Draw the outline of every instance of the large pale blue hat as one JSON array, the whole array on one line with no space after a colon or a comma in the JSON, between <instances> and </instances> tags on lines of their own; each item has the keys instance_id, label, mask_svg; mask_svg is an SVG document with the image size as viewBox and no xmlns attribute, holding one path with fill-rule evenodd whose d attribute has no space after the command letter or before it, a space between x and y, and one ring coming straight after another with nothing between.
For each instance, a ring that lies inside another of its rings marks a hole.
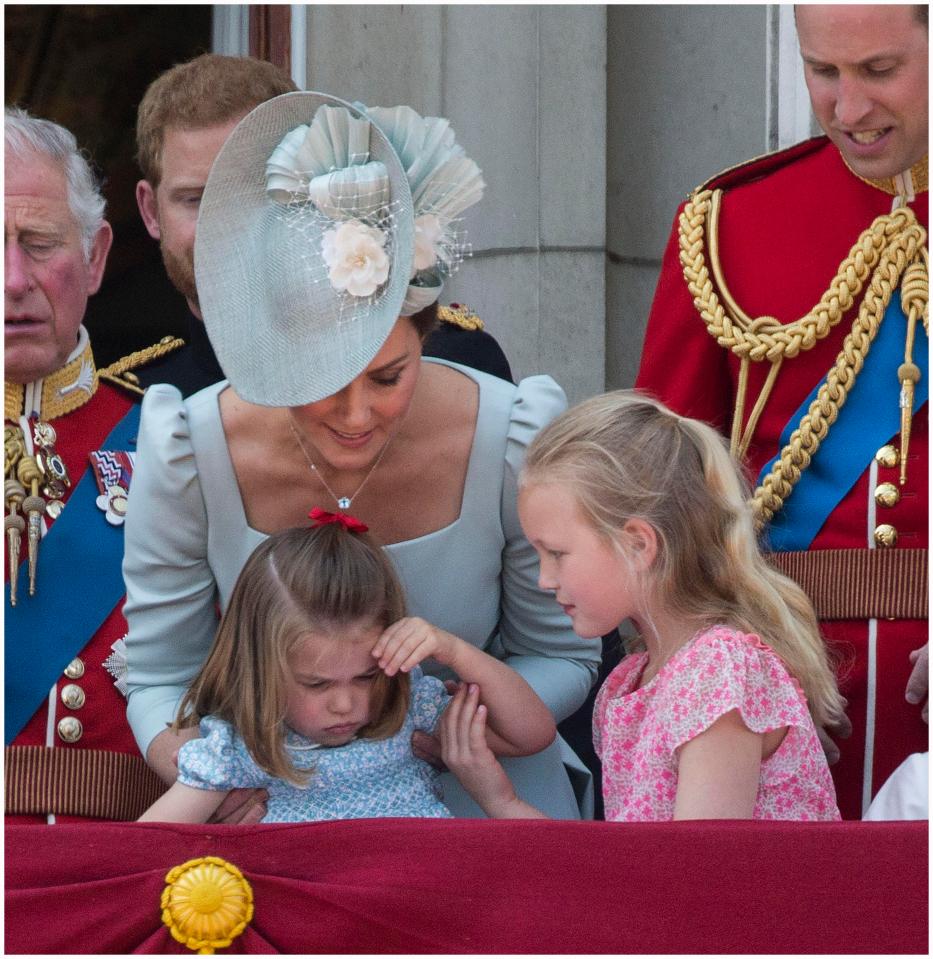
<instances>
[{"instance_id":1,"label":"large pale blue hat","mask_svg":"<svg viewBox=\"0 0 933 959\"><path fill-rule=\"evenodd\" d=\"M235 392L249 402L269 406L298 406L335 394L361 373L376 355L400 315L411 277L414 251L414 215L409 181L398 155L381 130L357 107L321 93L294 91L256 106L234 129L215 160L201 201L195 244L195 273L202 315L219 363Z\"/></svg>"}]
</instances>

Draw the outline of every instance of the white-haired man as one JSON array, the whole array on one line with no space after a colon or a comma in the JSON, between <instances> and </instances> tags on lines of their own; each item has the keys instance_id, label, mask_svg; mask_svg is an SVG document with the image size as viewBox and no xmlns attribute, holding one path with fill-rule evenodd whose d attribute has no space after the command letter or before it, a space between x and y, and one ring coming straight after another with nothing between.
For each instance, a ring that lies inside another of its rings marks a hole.
<instances>
[{"instance_id":1,"label":"white-haired man","mask_svg":"<svg viewBox=\"0 0 933 959\"><path fill-rule=\"evenodd\" d=\"M879 787L908 753L926 749L927 731L918 706L926 697L928 454L926 339L928 185L928 8L920 5L800 5L796 9L798 35L813 112L826 135L723 172L698 189L680 211L667 249L647 332L637 386L650 390L679 412L709 421L732 436L732 446L758 487L751 501L776 564L804 587L814 604L838 672L853 728L833 769L840 809L846 818L860 818Z\"/></svg>"},{"instance_id":2,"label":"white-haired man","mask_svg":"<svg viewBox=\"0 0 933 959\"><path fill-rule=\"evenodd\" d=\"M135 401L104 381L116 371L96 369L83 319L88 299L100 286L112 237L98 185L73 136L61 126L9 107L5 114L5 381L6 641L5 646L6 812L13 821L55 821L57 817L133 818L159 786L149 774L125 720L125 704L104 661L119 676L119 640L123 636L122 529L138 416ZM139 354L117 365L120 371L145 361Z\"/></svg>"}]
</instances>

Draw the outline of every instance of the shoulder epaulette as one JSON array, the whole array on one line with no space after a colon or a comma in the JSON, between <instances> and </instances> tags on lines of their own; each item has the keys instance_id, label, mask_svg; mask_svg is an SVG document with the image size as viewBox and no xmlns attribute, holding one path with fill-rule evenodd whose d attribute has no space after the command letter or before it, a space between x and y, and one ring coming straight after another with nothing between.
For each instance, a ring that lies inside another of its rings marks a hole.
<instances>
[{"instance_id":1,"label":"shoulder epaulette","mask_svg":"<svg viewBox=\"0 0 933 959\"><path fill-rule=\"evenodd\" d=\"M811 154L825 146L828 141L828 136L820 135L783 149L752 158L722 170L698 186L691 195L703 190L726 189L757 180L780 168Z\"/></svg>"},{"instance_id":2,"label":"shoulder epaulette","mask_svg":"<svg viewBox=\"0 0 933 959\"><path fill-rule=\"evenodd\" d=\"M185 340L172 336L165 336L158 343L132 353L97 371L99 378L128 390L138 395L143 395L144 391L140 386L138 378L132 371L149 363L185 345Z\"/></svg>"},{"instance_id":3,"label":"shoulder epaulette","mask_svg":"<svg viewBox=\"0 0 933 959\"><path fill-rule=\"evenodd\" d=\"M469 331L482 330L484 326L483 321L466 306L458 303L452 303L448 306L439 306L437 312L439 321L453 325Z\"/></svg>"}]
</instances>

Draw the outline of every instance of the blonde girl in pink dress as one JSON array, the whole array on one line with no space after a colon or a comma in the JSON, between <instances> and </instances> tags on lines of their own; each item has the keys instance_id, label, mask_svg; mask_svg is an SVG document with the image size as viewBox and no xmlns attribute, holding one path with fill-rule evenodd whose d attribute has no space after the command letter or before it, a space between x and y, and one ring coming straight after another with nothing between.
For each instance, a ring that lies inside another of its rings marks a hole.
<instances>
[{"instance_id":1,"label":"blonde girl in pink dress","mask_svg":"<svg viewBox=\"0 0 933 959\"><path fill-rule=\"evenodd\" d=\"M799 587L768 565L759 550L746 486L719 434L705 424L676 415L654 400L635 391L617 391L588 400L563 414L542 431L528 449L521 482L519 512L524 532L541 557L540 586L553 592L581 637L597 637L628 619L636 625L641 642L610 675L597 696L593 737L601 763L607 820L738 819L839 820L832 781L815 726L839 722L843 706L812 607ZM506 819L543 815L518 799L483 739L484 715L461 695L455 697L442 726L445 760L488 814Z\"/></svg>"}]
</instances>

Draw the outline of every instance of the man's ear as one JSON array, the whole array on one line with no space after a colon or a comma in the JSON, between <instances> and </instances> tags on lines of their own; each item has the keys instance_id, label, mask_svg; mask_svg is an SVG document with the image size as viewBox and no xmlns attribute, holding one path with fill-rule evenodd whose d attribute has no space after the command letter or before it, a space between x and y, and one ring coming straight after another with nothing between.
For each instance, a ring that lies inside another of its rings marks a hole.
<instances>
[{"instance_id":1,"label":"man's ear","mask_svg":"<svg viewBox=\"0 0 933 959\"><path fill-rule=\"evenodd\" d=\"M159 224L157 201L154 188L146 179L138 181L136 188L136 199L140 214L149 235L157 241L161 241L161 232Z\"/></svg>"},{"instance_id":2,"label":"man's ear","mask_svg":"<svg viewBox=\"0 0 933 959\"><path fill-rule=\"evenodd\" d=\"M654 562L658 552L658 538L657 533L653 526L641 518L633 518L628 520L623 528L630 558L634 560L641 570L648 570Z\"/></svg>"},{"instance_id":3,"label":"man's ear","mask_svg":"<svg viewBox=\"0 0 933 959\"><path fill-rule=\"evenodd\" d=\"M96 293L100 287L103 278L107 257L112 244L113 234L110 224L105 220L101 225L93 241L88 262L88 296Z\"/></svg>"}]
</instances>

